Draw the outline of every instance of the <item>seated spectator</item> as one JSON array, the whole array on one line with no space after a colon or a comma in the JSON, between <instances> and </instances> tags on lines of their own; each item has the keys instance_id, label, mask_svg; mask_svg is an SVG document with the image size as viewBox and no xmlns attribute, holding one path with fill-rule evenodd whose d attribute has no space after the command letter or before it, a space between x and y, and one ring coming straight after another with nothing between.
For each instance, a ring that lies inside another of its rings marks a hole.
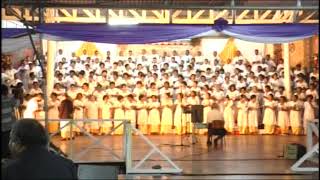
<instances>
[{"instance_id":1,"label":"seated spectator","mask_svg":"<svg viewBox=\"0 0 320 180\"><path fill-rule=\"evenodd\" d=\"M207 144L210 145L212 144L211 140L211 136L213 135L217 135L218 137L217 136L214 140L214 145L217 145L217 141L225 136L227 132L224 128L224 123L219 126L215 126L217 121L221 121L224 122L223 114L221 112L217 103L213 103L212 105L212 109L208 112L207 116L208 130L208 135Z\"/></svg>"},{"instance_id":2,"label":"seated spectator","mask_svg":"<svg viewBox=\"0 0 320 180\"><path fill-rule=\"evenodd\" d=\"M39 179L56 179L54 180L63 179L77 179L77 171L76 167L71 160L66 159L56 154L49 151L49 139L48 134L41 124L37 121L33 119L23 119L16 122L13 127L10 136L9 147L14 159L8 161L2 168L2 179L10 180L21 179L30 179L34 180Z\"/></svg>"}]
</instances>

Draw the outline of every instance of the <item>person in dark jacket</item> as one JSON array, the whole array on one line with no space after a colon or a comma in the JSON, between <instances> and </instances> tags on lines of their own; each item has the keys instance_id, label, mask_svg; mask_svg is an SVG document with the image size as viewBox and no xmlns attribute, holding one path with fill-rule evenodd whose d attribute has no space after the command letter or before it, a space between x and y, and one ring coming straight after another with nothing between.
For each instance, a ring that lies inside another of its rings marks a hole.
<instances>
[{"instance_id":1,"label":"person in dark jacket","mask_svg":"<svg viewBox=\"0 0 320 180\"><path fill-rule=\"evenodd\" d=\"M77 169L75 165L72 161L61 156L55 153L49 151L49 138L48 134L42 125L37 121L33 119L23 119L16 122L13 127L10 134L9 148L14 158L2 165L2 179L7 180L32 179L33 180L42 179L52 179L56 180L65 179L77 179Z\"/></svg>"},{"instance_id":2,"label":"person in dark jacket","mask_svg":"<svg viewBox=\"0 0 320 180\"><path fill-rule=\"evenodd\" d=\"M74 108L73 103L70 97L66 94L65 95L65 99L62 101L61 102L59 108L59 118L62 119L73 119ZM70 125L66 125L70 122L68 121L62 121L64 120L60 121L61 134L62 140L71 139L69 138L74 138L73 132L75 130L73 129L72 131ZM70 137L70 129L72 132L72 137ZM73 127L73 128L75 128L74 124ZM63 127L65 128L62 128Z\"/></svg>"},{"instance_id":3,"label":"person in dark jacket","mask_svg":"<svg viewBox=\"0 0 320 180\"><path fill-rule=\"evenodd\" d=\"M4 158L8 158L10 157L10 153L9 148L8 146L10 133L12 126L16 120L16 119L13 114L15 105L16 104L14 100L14 99L9 96L9 90L7 86L2 84L1 87L1 123L2 135L1 133L2 144L1 148L2 150L1 157Z\"/></svg>"}]
</instances>

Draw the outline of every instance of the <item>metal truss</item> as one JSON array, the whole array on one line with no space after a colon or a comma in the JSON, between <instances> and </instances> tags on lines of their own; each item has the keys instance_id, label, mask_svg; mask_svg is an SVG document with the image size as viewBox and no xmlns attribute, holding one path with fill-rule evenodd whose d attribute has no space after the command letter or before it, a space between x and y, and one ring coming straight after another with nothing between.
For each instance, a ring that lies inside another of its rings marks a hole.
<instances>
[{"instance_id":1,"label":"metal truss","mask_svg":"<svg viewBox=\"0 0 320 180\"><path fill-rule=\"evenodd\" d=\"M136 23L153 23L166 24L170 23L177 24L213 24L214 20L221 18L228 20L230 24L233 23L239 24L284 23L300 22L298 23L318 23L319 19L319 10L251 10L247 9L243 10L230 10L226 9L218 10L210 10L206 9L198 10L149 10L127 9L112 9L90 8L86 8L82 9L78 8L45 8L43 13L45 22L58 23L67 22L90 23L106 23L120 20L133 21ZM38 21L40 16L39 15L38 9L15 7L10 7L11 11L7 8L2 8L1 11L3 20L18 20L11 12L13 11L28 21Z\"/></svg>"},{"instance_id":2,"label":"metal truss","mask_svg":"<svg viewBox=\"0 0 320 180\"><path fill-rule=\"evenodd\" d=\"M261 9L269 10L267 9L289 10L293 10L312 9L316 10L319 5L318 0L286 0L282 1L276 0L2 0L1 3L2 7L8 5L32 6L55 7L78 7L85 8L92 7L96 8L123 9L131 8L138 9L221 9L219 10L226 9L232 10L243 9ZM296 3L300 1L302 3L299 5Z\"/></svg>"},{"instance_id":3,"label":"metal truss","mask_svg":"<svg viewBox=\"0 0 320 180\"><path fill-rule=\"evenodd\" d=\"M314 145L313 144L313 133L316 135L318 140L319 140L319 121L317 118L316 120L308 122L307 125L307 153L298 160L291 168L292 171L303 172L315 172L319 171L319 166L315 167L300 167L305 161L310 160L312 161L312 159L316 153L318 157L319 153L319 142Z\"/></svg>"},{"instance_id":4,"label":"metal truss","mask_svg":"<svg viewBox=\"0 0 320 180\"><path fill-rule=\"evenodd\" d=\"M155 145L137 129L130 124L131 123L128 123L124 124L125 128L126 138L127 136L126 145L126 153L125 157L126 161L126 172L130 174L178 174L182 173L183 170L180 168L166 155ZM132 136L132 131L138 135L141 139L151 147L151 149L138 163L137 162L133 168L132 166L132 141L131 134ZM170 168L162 168L158 169L148 168L143 168L141 167L152 154L157 154L164 159L168 163L173 167Z\"/></svg>"}]
</instances>

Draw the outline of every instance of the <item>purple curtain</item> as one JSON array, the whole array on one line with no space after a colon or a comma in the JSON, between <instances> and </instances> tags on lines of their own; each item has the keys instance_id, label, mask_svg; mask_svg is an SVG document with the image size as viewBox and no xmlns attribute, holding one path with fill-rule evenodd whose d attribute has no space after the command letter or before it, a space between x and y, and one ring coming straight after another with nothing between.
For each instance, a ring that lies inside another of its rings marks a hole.
<instances>
[{"instance_id":1,"label":"purple curtain","mask_svg":"<svg viewBox=\"0 0 320 180\"><path fill-rule=\"evenodd\" d=\"M27 29L19 28L2 28L1 31L1 37L2 39L7 38L14 38L27 35L28 34Z\"/></svg>"},{"instance_id":2,"label":"purple curtain","mask_svg":"<svg viewBox=\"0 0 320 180\"><path fill-rule=\"evenodd\" d=\"M157 24L147 25L143 24L135 25L123 25L113 26L105 24L94 24L44 24L37 27L37 31L45 34L51 36L57 37L61 37L67 40L77 40L95 42L101 43L120 44L143 44L150 43L163 42L186 38L211 30L213 26L207 25L175 25Z\"/></svg>"},{"instance_id":3,"label":"purple curtain","mask_svg":"<svg viewBox=\"0 0 320 180\"><path fill-rule=\"evenodd\" d=\"M240 39L247 41L262 43L283 43L290 42L310 37L314 35L319 33L319 29L318 24L299 24L295 23L291 24L234 24L236 25L228 24L227 20L221 19L217 19L214 24L213 29L235 38Z\"/></svg>"},{"instance_id":4,"label":"purple curtain","mask_svg":"<svg viewBox=\"0 0 320 180\"><path fill-rule=\"evenodd\" d=\"M37 25L36 32L44 34L46 39L59 40L66 40L64 41L74 40L115 44L141 44L163 42L192 37L193 36L213 30L220 32L229 36L248 41L263 43L284 43L307 38L319 33L318 24L244 24L246 25L238 24L229 24L225 19L219 19L215 21L213 26L209 25L203 25L153 24L123 25L113 26L105 24L95 24L91 23L81 24L63 23ZM26 35L27 33L25 29L17 29L11 28L9 29L2 29L2 38L13 38L19 36Z\"/></svg>"}]
</instances>

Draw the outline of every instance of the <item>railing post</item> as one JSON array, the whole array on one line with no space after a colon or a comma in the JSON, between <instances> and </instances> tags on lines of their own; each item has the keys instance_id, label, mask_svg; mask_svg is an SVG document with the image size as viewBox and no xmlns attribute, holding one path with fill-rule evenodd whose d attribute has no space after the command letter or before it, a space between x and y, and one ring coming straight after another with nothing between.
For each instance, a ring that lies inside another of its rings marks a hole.
<instances>
[{"instance_id":1,"label":"railing post","mask_svg":"<svg viewBox=\"0 0 320 180\"><path fill-rule=\"evenodd\" d=\"M131 159L132 151L132 130L130 121L124 121L124 147L124 157L126 165L126 173L128 173L128 170L132 168L132 157Z\"/></svg>"},{"instance_id":2,"label":"railing post","mask_svg":"<svg viewBox=\"0 0 320 180\"><path fill-rule=\"evenodd\" d=\"M72 134L73 127L72 129L73 125L73 119L69 119L70 127L70 133L69 131L70 135L69 137L70 139L70 159L74 158L73 157L73 135L72 137L73 133Z\"/></svg>"}]
</instances>

